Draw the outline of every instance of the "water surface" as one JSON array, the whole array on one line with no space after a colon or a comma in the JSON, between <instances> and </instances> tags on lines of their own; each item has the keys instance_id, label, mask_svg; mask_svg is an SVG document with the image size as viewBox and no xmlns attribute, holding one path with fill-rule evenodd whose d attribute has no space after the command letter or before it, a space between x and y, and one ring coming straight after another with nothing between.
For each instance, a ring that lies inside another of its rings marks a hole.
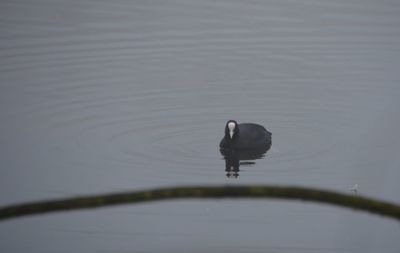
<instances>
[{"instance_id":1,"label":"water surface","mask_svg":"<svg viewBox=\"0 0 400 253\"><path fill-rule=\"evenodd\" d=\"M123 1L29 1L18 0L0 2L0 205L41 199L172 185L262 183L321 187L349 193L354 184L359 184L359 194L400 202L399 114L400 76L400 3L391 0L279 1ZM14 220L0 224L0 251L9 252L318 252L399 252L399 224L387 219L327 206L280 201L246 201L178 201L65 213ZM239 177L226 177L225 161L217 149L227 119L263 124L272 134L273 146L262 159L248 161L240 165Z\"/></svg>"}]
</instances>

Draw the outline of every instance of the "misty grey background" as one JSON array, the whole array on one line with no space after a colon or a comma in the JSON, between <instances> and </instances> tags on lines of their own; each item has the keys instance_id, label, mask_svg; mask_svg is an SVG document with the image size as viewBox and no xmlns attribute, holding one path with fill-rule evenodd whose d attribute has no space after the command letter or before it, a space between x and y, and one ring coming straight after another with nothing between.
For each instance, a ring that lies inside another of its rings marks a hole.
<instances>
[{"instance_id":1,"label":"misty grey background","mask_svg":"<svg viewBox=\"0 0 400 253\"><path fill-rule=\"evenodd\" d=\"M92 1L2 0L0 8L0 205L51 198L171 185L261 183L299 185L321 187L348 193L353 184L359 184L359 194L400 202L399 114L400 102L400 1L361 0L197 1L193 0L143 1ZM0 223L0 252L310 252L400 252L399 224L388 219L329 206L281 201L176 201L38 216ZM238 180L225 178L225 164L217 148L227 119L263 124L273 135L272 149L252 166L242 166Z\"/></svg>"}]
</instances>

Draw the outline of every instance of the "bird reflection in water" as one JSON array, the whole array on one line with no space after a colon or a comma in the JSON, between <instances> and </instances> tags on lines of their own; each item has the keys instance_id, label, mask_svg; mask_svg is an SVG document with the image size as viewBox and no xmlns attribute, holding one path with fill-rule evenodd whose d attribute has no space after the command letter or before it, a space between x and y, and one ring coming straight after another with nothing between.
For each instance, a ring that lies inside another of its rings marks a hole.
<instances>
[{"instance_id":1,"label":"bird reflection in water","mask_svg":"<svg viewBox=\"0 0 400 253\"><path fill-rule=\"evenodd\" d=\"M226 176L229 178L238 178L239 176L240 166L250 166L255 164L255 160L263 158L268 150L272 147L270 145L265 148L261 149L244 150L228 149L220 149L220 151L223 156L225 160L225 166Z\"/></svg>"}]
</instances>

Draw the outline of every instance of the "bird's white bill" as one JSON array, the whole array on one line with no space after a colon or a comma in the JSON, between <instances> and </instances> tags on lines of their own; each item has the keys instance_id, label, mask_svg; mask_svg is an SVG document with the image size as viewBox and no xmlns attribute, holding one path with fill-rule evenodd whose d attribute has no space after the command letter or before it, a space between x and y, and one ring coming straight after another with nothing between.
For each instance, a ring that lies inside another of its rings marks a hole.
<instances>
[{"instance_id":1,"label":"bird's white bill","mask_svg":"<svg viewBox=\"0 0 400 253\"><path fill-rule=\"evenodd\" d=\"M235 127L235 123L234 122L230 122L229 124L228 122L228 127L231 140L232 139L234 132Z\"/></svg>"}]
</instances>

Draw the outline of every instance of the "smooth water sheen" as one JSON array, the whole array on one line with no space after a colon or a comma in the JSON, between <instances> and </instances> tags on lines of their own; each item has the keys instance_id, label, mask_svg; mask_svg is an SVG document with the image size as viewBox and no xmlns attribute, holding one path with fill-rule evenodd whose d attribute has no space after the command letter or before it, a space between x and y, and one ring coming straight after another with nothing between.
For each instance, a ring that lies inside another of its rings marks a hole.
<instances>
[{"instance_id":1,"label":"smooth water sheen","mask_svg":"<svg viewBox=\"0 0 400 253\"><path fill-rule=\"evenodd\" d=\"M75 1L15 0L0 2L0 205L52 198L164 186L198 184L238 184L257 183L314 186L352 194L349 188L358 183L358 194L400 202L400 134L400 71L400 2L393 0L349 0L217 1L173 0L161 1L91 0ZM400 252L399 223L388 219L329 206L282 201L176 201L63 213L0 222L0 252L252 252ZM218 149L227 119L263 124L272 134L272 147L262 159L241 162L237 177L227 177L224 160Z\"/></svg>"}]
</instances>

